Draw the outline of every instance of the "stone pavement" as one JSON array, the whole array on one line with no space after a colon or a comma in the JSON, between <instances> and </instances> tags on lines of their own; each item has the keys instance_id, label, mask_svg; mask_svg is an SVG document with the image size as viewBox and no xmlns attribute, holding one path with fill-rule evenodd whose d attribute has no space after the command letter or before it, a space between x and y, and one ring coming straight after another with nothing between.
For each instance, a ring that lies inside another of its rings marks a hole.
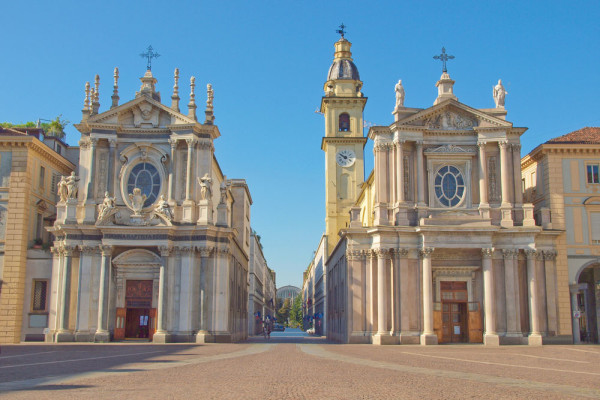
<instances>
[{"instance_id":1,"label":"stone pavement","mask_svg":"<svg viewBox=\"0 0 600 400\"><path fill-rule=\"evenodd\" d=\"M325 340L287 333L283 335L275 333L270 341L258 336L242 344L213 344L201 345L179 344L156 345L144 343L29 345L3 346L0 358L0 397L15 399L61 398L65 399L110 398L146 399L150 398L255 399L391 399L414 398L522 398L539 399L600 398L600 346L547 346L536 348L524 346L506 346L498 348L487 348L479 345L415 346L329 345Z\"/></svg>"}]
</instances>

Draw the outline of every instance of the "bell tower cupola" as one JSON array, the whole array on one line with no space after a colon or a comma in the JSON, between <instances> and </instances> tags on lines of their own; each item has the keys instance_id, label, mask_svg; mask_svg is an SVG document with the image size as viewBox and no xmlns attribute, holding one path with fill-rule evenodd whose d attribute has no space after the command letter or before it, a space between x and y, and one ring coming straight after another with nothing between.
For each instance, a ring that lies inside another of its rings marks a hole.
<instances>
[{"instance_id":1,"label":"bell tower cupola","mask_svg":"<svg viewBox=\"0 0 600 400\"><path fill-rule=\"evenodd\" d=\"M352 58L351 44L344 36L343 24L338 32L342 36L334 45L334 58L327 75L327 79L324 85L324 94L322 98L320 112L324 115L325 123L325 134L322 141L322 149L325 153L326 207L326 234L330 238L328 242L330 252L336 244L339 230L349 227L349 216L350 208L354 205L359 194L361 185L364 181L364 147L367 140L363 134L363 112L367 99L361 91L362 87L358 70Z\"/></svg>"}]
</instances>

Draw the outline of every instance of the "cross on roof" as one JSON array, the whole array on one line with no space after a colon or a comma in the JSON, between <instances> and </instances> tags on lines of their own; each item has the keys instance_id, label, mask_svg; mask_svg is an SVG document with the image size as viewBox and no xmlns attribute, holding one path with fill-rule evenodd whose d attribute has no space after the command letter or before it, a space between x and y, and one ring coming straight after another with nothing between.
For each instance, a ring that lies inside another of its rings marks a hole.
<instances>
[{"instance_id":1,"label":"cross on roof","mask_svg":"<svg viewBox=\"0 0 600 400\"><path fill-rule=\"evenodd\" d=\"M443 63L443 72L447 72L446 63L449 60L451 60L455 58L455 56L446 54L445 47L442 47L442 53L439 55L438 55L432 57L437 60L441 60Z\"/></svg>"},{"instance_id":2,"label":"cross on roof","mask_svg":"<svg viewBox=\"0 0 600 400\"><path fill-rule=\"evenodd\" d=\"M140 56L144 58L147 58L147 70L151 70L151 62L152 58L156 58L160 57L160 54L156 53L153 49L151 45L146 49L148 51L145 53L141 53Z\"/></svg>"},{"instance_id":3,"label":"cross on roof","mask_svg":"<svg viewBox=\"0 0 600 400\"><path fill-rule=\"evenodd\" d=\"M347 31L344 30L346 26L342 23L339 27L341 29L336 30L336 33L340 34L343 40L345 32Z\"/></svg>"}]
</instances>

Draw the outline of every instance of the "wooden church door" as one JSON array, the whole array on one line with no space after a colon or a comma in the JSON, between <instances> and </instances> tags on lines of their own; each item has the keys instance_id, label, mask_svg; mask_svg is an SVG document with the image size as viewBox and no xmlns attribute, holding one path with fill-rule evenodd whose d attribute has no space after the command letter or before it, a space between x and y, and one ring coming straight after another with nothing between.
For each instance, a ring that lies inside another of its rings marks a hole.
<instances>
[{"instance_id":1,"label":"wooden church door","mask_svg":"<svg viewBox=\"0 0 600 400\"><path fill-rule=\"evenodd\" d=\"M126 308L117 308L116 311L116 320L114 334L114 340L123 340L125 337L125 330L126 312Z\"/></svg>"}]
</instances>

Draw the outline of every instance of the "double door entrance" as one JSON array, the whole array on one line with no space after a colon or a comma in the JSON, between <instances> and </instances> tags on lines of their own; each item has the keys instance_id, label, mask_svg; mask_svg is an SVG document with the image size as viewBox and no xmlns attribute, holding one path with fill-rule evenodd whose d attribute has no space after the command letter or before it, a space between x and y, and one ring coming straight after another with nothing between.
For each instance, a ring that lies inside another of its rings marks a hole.
<instances>
[{"instance_id":1,"label":"double door entrance","mask_svg":"<svg viewBox=\"0 0 600 400\"><path fill-rule=\"evenodd\" d=\"M152 308L152 292L153 280L126 280L126 286L125 307L116 309L116 320L114 334L114 340L133 339L146 339L151 341L156 327L156 308Z\"/></svg>"},{"instance_id":2,"label":"double door entrance","mask_svg":"<svg viewBox=\"0 0 600 400\"><path fill-rule=\"evenodd\" d=\"M438 343L482 343L483 337L481 318L481 313L478 302L469 302L468 297L467 282L463 281L440 281L440 289L441 303L436 303L434 314L434 328L438 337Z\"/></svg>"}]
</instances>

